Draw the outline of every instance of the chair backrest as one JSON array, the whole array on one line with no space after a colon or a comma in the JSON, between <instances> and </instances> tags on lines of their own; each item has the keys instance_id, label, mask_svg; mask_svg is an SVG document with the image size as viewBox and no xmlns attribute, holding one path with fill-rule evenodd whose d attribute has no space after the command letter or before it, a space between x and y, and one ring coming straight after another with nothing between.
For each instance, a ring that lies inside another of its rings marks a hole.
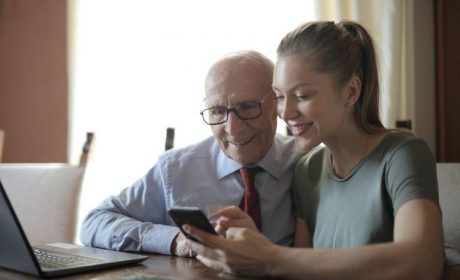
<instances>
[{"instance_id":1,"label":"chair backrest","mask_svg":"<svg viewBox=\"0 0 460 280\"><path fill-rule=\"evenodd\" d=\"M174 141L175 129L170 127L166 129L165 151L166 151L173 148L174 146Z\"/></svg>"},{"instance_id":2,"label":"chair backrest","mask_svg":"<svg viewBox=\"0 0 460 280\"><path fill-rule=\"evenodd\" d=\"M4 145L4 132L1 128L0 131L0 162L2 162L3 147Z\"/></svg>"},{"instance_id":3,"label":"chair backrest","mask_svg":"<svg viewBox=\"0 0 460 280\"><path fill-rule=\"evenodd\" d=\"M90 152L92 150L94 133L87 133L86 141L83 147L79 165L48 163L22 163L0 164L0 179L14 207L16 213L31 243L75 242L78 217L79 199L86 167Z\"/></svg>"},{"instance_id":4,"label":"chair backrest","mask_svg":"<svg viewBox=\"0 0 460 280\"><path fill-rule=\"evenodd\" d=\"M87 132L86 135L86 139L84 145L83 145L79 163L79 166L86 166L89 159L90 153L94 144L94 133L92 132Z\"/></svg>"},{"instance_id":5,"label":"chair backrest","mask_svg":"<svg viewBox=\"0 0 460 280\"><path fill-rule=\"evenodd\" d=\"M46 164L0 164L0 179L14 207L20 221L29 239L33 243L70 242L75 242L75 235L77 216L78 203L85 167L72 166L65 164Z\"/></svg>"},{"instance_id":6,"label":"chair backrest","mask_svg":"<svg viewBox=\"0 0 460 280\"><path fill-rule=\"evenodd\" d=\"M460 163L437 163L437 171L439 190L440 205L443 213L443 221L445 237L446 242L454 246L458 250L460 250Z\"/></svg>"}]
</instances>

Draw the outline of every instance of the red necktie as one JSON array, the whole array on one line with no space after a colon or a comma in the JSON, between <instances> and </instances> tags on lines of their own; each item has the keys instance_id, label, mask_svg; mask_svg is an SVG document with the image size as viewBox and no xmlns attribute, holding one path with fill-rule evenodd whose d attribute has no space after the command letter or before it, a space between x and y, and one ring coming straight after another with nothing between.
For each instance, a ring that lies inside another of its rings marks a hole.
<instances>
[{"instance_id":1,"label":"red necktie","mask_svg":"<svg viewBox=\"0 0 460 280\"><path fill-rule=\"evenodd\" d=\"M243 197L240 204L240 208L249 215L254 221L258 229L261 230L261 212L260 208L259 195L255 187L254 180L255 175L260 169L259 167L249 168L244 167L240 169L240 174L243 180L244 186L244 192Z\"/></svg>"}]
</instances>

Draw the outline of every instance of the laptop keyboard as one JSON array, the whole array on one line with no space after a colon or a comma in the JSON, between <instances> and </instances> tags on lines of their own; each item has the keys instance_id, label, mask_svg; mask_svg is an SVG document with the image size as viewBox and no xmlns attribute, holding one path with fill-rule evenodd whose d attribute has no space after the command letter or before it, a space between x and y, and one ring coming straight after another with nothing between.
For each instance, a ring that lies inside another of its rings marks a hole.
<instances>
[{"instance_id":1,"label":"laptop keyboard","mask_svg":"<svg viewBox=\"0 0 460 280\"><path fill-rule=\"evenodd\" d=\"M71 255L63 253L45 250L46 249L33 248L34 253L41 267L49 269L64 268L85 265L96 264L102 262L101 260L90 258L78 256Z\"/></svg>"}]
</instances>

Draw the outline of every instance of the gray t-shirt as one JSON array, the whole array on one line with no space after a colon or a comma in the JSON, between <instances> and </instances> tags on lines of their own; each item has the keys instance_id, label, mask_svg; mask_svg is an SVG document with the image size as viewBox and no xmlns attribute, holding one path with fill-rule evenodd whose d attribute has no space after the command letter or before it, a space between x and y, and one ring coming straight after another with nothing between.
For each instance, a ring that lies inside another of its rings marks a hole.
<instances>
[{"instance_id":1,"label":"gray t-shirt","mask_svg":"<svg viewBox=\"0 0 460 280\"><path fill-rule=\"evenodd\" d=\"M419 198L429 199L438 204L438 192L435 160L431 151L424 141L407 132L393 132L385 136L375 149L359 162L344 179L338 178L333 171L330 152L327 147L318 147L300 159L296 167L293 187L296 215L306 221L313 238L313 248L349 248L378 243L393 241L393 232L394 218L399 208L407 201Z\"/></svg>"}]
</instances>

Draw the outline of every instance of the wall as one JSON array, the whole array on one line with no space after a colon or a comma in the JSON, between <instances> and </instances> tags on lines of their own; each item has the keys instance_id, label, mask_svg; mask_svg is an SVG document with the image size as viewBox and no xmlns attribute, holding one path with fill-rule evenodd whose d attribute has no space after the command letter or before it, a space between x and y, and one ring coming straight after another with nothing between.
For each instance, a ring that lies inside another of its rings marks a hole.
<instances>
[{"instance_id":1,"label":"wall","mask_svg":"<svg viewBox=\"0 0 460 280\"><path fill-rule=\"evenodd\" d=\"M63 0L42 0L38 1L20 0L0 0L0 126L5 132L5 142L3 158L3 162L67 162L67 130L68 118L67 75L66 8L67 2Z\"/></svg>"}]
</instances>

